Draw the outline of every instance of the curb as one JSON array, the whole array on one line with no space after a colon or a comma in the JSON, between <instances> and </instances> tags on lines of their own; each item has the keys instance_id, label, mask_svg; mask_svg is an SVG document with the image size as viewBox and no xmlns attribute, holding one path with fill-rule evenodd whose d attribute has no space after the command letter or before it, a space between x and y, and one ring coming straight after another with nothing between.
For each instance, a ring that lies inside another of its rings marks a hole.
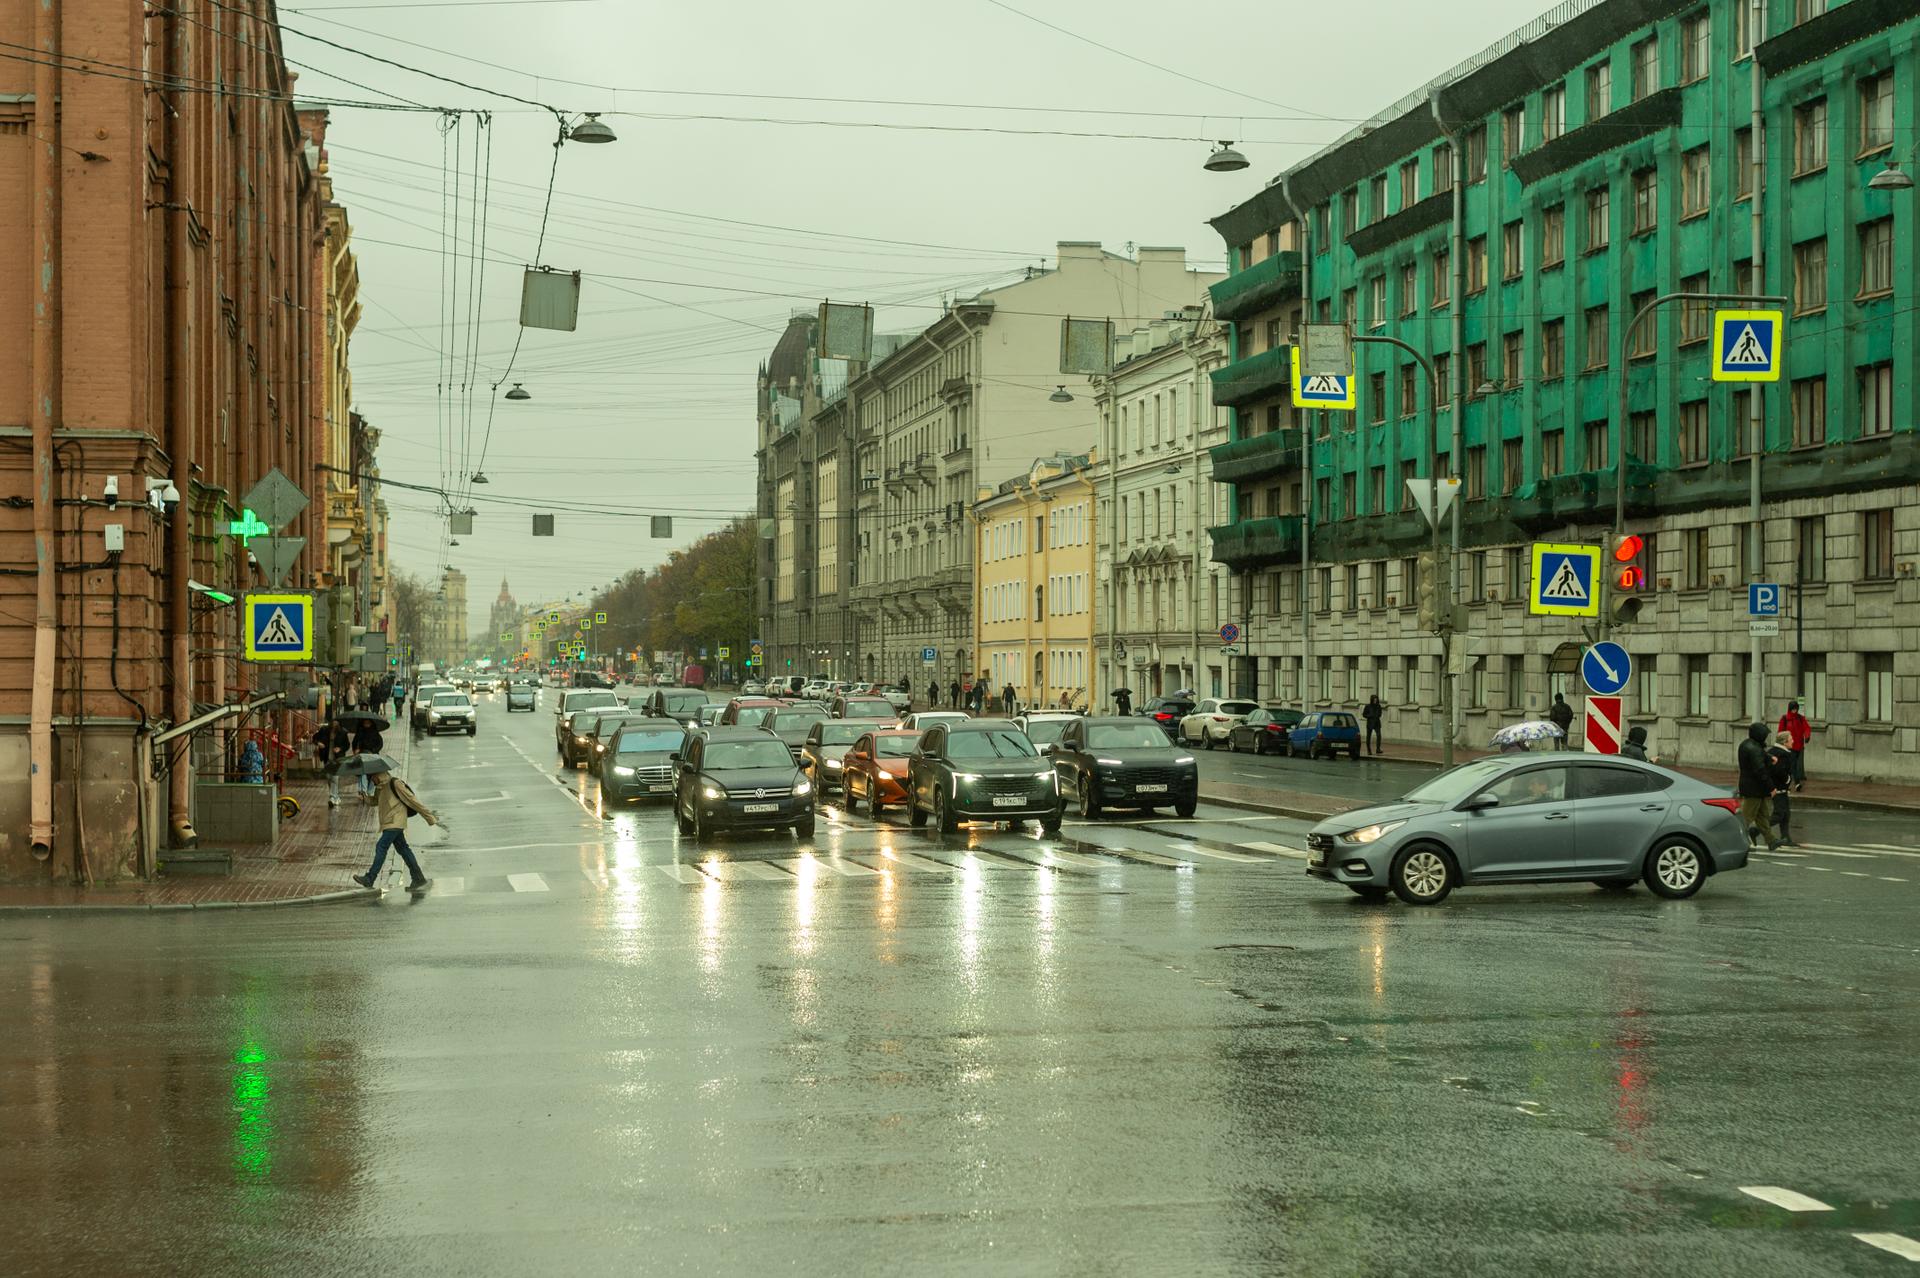
<instances>
[{"instance_id":1,"label":"curb","mask_svg":"<svg viewBox=\"0 0 1920 1278\"><path fill-rule=\"evenodd\" d=\"M355 888L306 896L259 901L215 901L192 903L143 904L0 905L0 915L134 914L224 910L268 909L339 903L352 900L373 899L383 895L379 889Z\"/></svg>"},{"instance_id":2,"label":"curb","mask_svg":"<svg viewBox=\"0 0 1920 1278\"><path fill-rule=\"evenodd\" d=\"M1202 801L1220 806L1316 822L1328 819L1339 813L1320 811L1312 811L1282 804L1261 802L1254 800L1230 798L1208 794L1203 791L1199 796ZM1363 801L1353 806L1367 806Z\"/></svg>"}]
</instances>

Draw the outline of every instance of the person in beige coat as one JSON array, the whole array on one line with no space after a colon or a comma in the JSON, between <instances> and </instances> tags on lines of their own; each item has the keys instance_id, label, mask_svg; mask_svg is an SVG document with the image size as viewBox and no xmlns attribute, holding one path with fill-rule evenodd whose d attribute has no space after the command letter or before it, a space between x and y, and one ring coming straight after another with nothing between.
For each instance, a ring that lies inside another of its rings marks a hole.
<instances>
[{"instance_id":1,"label":"person in beige coat","mask_svg":"<svg viewBox=\"0 0 1920 1278\"><path fill-rule=\"evenodd\" d=\"M410 816L418 814L431 826L439 824L437 816L423 804L405 781L390 772L379 772L374 777L375 795L381 827L371 867L365 874L353 876L353 881L368 889L374 886L389 850L395 850L409 869L411 876L408 886L409 891L421 891L430 885L405 837L405 827Z\"/></svg>"}]
</instances>

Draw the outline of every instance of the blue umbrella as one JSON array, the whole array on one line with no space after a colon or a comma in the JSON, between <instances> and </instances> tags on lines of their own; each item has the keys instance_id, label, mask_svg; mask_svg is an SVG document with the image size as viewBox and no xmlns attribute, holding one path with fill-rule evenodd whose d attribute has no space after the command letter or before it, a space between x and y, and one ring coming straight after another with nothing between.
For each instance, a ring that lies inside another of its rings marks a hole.
<instances>
[{"instance_id":1,"label":"blue umbrella","mask_svg":"<svg viewBox=\"0 0 1920 1278\"><path fill-rule=\"evenodd\" d=\"M1504 746L1542 740L1563 739L1566 734L1558 725L1542 720L1530 720L1501 728L1492 735L1491 745Z\"/></svg>"}]
</instances>

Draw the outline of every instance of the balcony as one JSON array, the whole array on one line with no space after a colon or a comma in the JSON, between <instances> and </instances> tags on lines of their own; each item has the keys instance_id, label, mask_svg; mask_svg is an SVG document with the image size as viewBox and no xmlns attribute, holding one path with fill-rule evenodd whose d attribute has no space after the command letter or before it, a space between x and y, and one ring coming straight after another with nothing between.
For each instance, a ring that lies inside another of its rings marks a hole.
<instances>
[{"instance_id":1,"label":"balcony","mask_svg":"<svg viewBox=\"0 0 1920 1278\"><path fill-rule=\"evenodd\" d=\"M1209 528L1214 561L1242 571L1275 564L1297 558L1300 548L1300 520L1297 515L1250 520Z\"/></svg>"},{"instance_id":2,"label":"balcony","mask_svg":"<svg viewBox=\"0 0 1920 1278\"><path fill-rule=\"evenodd\" d=\"M1300 257L1295 251L1282 251L1211 286L1209 290L1217 319L1233 322L1299 295L1301 284Z\"/></svg>"},{"instance_id":3,"label":"balcony","mask_svg":"<svg viewBox=\"0 0 1920 1278\"><path fill-rule=\"evenodd\" d=\"M1223 484L1261 478L1300 465L1300 431L1295 428L1286 428L1213 446L1209 449L1214 480Z\"/></svg>"},{"instance_id":4,"label":"balcony","mask_svg":"<svg viewBox=\"0 0 1920 1278\"><path fill-rule=\"evenodd\" d=\"M1237 360L1211 373L1214 403L1218 406L1238 406L1281 393L1287 389L1290 372L1290 347L1283 345L1272 350Z\"/></svg>"}]
</instances>

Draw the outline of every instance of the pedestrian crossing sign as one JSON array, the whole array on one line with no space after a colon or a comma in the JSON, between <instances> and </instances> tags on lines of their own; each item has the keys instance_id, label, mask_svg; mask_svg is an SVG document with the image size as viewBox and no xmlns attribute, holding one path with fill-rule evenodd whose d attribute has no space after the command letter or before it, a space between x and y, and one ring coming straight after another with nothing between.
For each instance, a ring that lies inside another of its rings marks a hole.
<instances>
[{"instance_id":1,"label":"pedestrian crossing sign","mask_svg":"<svg viewBox=\"0 0 1920 1278\"><path fill-rule=\"evenodd\" d=\"M1599 592L1597 588L1602 551L1599 546L1535 543L1532 547L1532 565L1529 611L1536 615L1569 616L1597 616L1599 612Z\"/></svg>"},{"instance_id":2,"label":"pedestrian crossing sign","mask_svg":"<svg viewBox=\"0 0 1920 1278\"><path fill-rule=\"evenodd\" d=\"M1290 357L1292 402L1295 407L1352 411L1356 407L1353 375L1323 374L1302 375L1299 346L1293 346L1288 349Z\"/></svg>"},{"instance_id":3,"label":"pedestrian crossing sign","mask_svg":"<svg viewBox=\"0 0 1920 1278\"><path fill-rule=\"evenodd\" d=\"M246 594L242 614L245 620L243 655L245 660L259 662L307 662L313 659L313 596L309 593Z\"/></svg>"},{"instance_id":4,"label":"pedestrian crossing sign","mask_svg":"<svg viewBox=\"0 0 1920 1278\"><path fill-rule=\"evenodd\" d=\"M1724 382L1758 382L1779 380L1781 373L1781 352L1784 315L1780 310L1721 310L1715 312L1715 356L1712 380Z\"/></svg>"}]
</instances>

